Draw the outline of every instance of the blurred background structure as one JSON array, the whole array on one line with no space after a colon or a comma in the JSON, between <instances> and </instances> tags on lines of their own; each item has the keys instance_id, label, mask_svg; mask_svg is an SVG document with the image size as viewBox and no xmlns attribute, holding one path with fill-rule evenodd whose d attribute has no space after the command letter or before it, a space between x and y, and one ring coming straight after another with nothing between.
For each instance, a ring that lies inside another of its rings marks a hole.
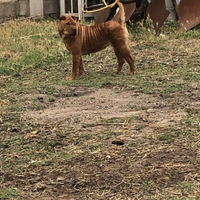
<instances>
[{"instance_id":1,"label":"blurred background structure","mask_svg":"<svg viewBox=\"0 0 200 200\"><path fill-rule=\"evenodd\" d=\"M10 19L10 18L23 17L28 17L35 18L48 16L49 17L57 17L57 18L61 15L68 15L72 14L76 16L80 20L87 17L94 18L96 24L104 22L110 20L117 20L117 6L116 2L119 0L55 0L0 0L0 23ZM134 23L140 21L145 22L148 16L153 22L154 27L156 34L160 34L160 29L166 20L175 21L179 21L180 25L179 31L185 31L192 28L200 23L200 0L120 0L120 2L124 4L126 18L127 22L130 21Z\"/></svg>"}]
</instances>

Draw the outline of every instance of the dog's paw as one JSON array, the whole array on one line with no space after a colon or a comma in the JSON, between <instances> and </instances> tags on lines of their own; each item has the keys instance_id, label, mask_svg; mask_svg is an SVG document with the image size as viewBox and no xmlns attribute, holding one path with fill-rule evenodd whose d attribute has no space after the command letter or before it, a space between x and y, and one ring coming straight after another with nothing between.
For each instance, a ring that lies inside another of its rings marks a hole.
<instances>
[{"instance_id":1,"label":"dog's paw","mask_svg":"<svg viewBox=\"0 0 200 200\"><path fill-rule=\"evenodd\" d=\"M70 76L65 79L68 81L74 80L74 76Z\"/></svg>"},{"instance_id":2,"label":"dog's paw","mask_svg":"<svg viewBox=\"0 0 200 200\"><path fill-rule=\"evenodd\" d=\"M118 74L121 73L117 70L112 73Z\"/></svg>"},{"instance_id":3,"label":"dog's paw","mask_svg":"<svg viewBox=\"0 0 200 200\"><path fill-rule=\"evenodd\" d=\"M130 71L129 73L130 75L134 75L135 72L134 71Z\"/></svg>"}]
</instances>

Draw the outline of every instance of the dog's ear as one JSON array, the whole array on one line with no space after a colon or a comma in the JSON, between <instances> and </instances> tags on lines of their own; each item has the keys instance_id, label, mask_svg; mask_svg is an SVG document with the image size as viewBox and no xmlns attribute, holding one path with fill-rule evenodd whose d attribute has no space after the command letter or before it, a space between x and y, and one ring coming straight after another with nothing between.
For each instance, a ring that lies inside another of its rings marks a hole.
<instances>
[{"instance_id":1,"label":"dog's ear","mask_svg":"<svg viewBox=\"0 0 200 200\"><path fill-rule=\"evenodd\" d=\"M76 20L76 17L72 15L72 17L71 15L72 19Z\"/></svg>"},{"instance_id":2,"label":"dog's ear","mask_svg":"<svg viewBox=\"0 0 200 200\"><path fill-rule=\"evenodd\" d=\"M66 16L62 16L58 19L61 21L61 20L65 20L66 18Z\"/></svg>"}]
</instances>

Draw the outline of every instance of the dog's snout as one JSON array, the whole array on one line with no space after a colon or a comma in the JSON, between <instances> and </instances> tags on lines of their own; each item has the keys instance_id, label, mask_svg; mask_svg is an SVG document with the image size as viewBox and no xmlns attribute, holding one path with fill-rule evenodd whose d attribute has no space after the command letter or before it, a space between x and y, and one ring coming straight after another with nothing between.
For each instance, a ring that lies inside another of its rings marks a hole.
<instances>
[{"instance_id":1,"label":"dog's snout","mask_svg":"<svg viewBox=\"0 0 200 200\"><path fill-rule=\"evenodd\" d=\"M73 27L73 35L77 35L76 34L77 30L76 32L76 27Z\"/></svg>"},{"instance_id":2,"label":"dog's snout","mask_svg":"<svg viewBox=\"0 0 200 200\"><path fill-rule=\"evenodd\" d=\"M68 26L63 28L63 32L66 38L67 35L68 36L76 36L77 33L76 26L72 26L70 27Z\"/></svg>"}]
</instances>

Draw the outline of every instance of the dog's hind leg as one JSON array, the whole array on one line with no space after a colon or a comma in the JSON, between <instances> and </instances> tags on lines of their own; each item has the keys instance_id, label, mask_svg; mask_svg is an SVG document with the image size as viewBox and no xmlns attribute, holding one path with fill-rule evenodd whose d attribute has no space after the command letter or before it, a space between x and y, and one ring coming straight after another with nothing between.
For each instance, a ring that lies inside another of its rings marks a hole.
<instances>
[{"instance_id":1,"label":"dog's hind leg","mask_svg":"<svg viewBox=\"0 0 200 200\"><path fill-rule=\"evenodd\" d=\"M124 55L124 59L126 60L130 67L130 72L128 73L133 74L134 74L135 70L134 63L134 59L131 55L129 51L129 49L127 53L127 54Z\"/></svg>"},{"instance_id":2,"label":"dog's hind leg","mask_svg":"<svg viewBox=\"0 0 200 200\"><path fill-rule=\"evenodd\" d=\"M127 45L123 44L122 45L118 45L114 47L116 53L117 52L116 56L117 54L118 56L117 55L118 61L121 60L121 62L125 60L126 60L130 67L130 74L134 74L135 69L134 68L134 58L132 57L128 48ZM117 71L117 73L119 69L121 72L120 66L122 69L122 65L119 64Z\"/></svg>"},{"instance_id":3,"label":"dog's hind leg","mask_svg":"<svg viewBox=\"0 0 200 200\"><path fill-rule=\"evenodd\" d=\"M114 73L118 73L117 74L121 72L122 68L123 65L125 61L123 57L122 58L120 53L118 53L118 52L114 47L115 54L118 60L118 66L116 71L114 71Z\"/></svg>"}]
</instances>

